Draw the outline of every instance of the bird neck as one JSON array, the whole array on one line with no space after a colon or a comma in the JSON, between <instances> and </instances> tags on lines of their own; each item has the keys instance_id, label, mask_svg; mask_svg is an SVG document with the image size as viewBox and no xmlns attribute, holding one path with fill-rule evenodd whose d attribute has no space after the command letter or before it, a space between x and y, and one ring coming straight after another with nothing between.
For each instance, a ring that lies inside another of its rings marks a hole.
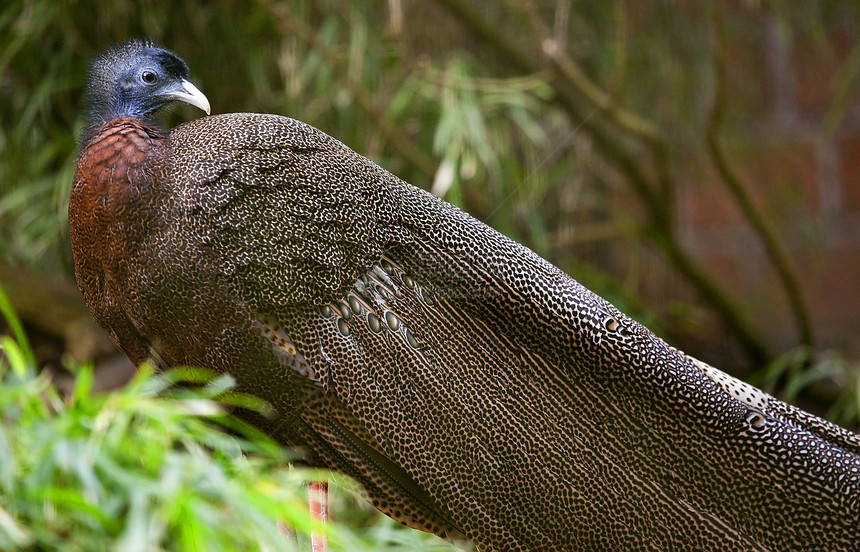
<instances>
[{"instance_id":1,"label":"bird neck","mask_svg":"<svg viewBox=\"0 0 860 552\"><path fill-rule=\"evenodd\" d=\"M81 132L79 144L81 152L98 142L104 141L120 135L131 137L136 134L143 140L163 140L167 134L155 124L137 118L125 116L118 116L105 120L97 120L91 123Z\"/></svg>"},{"instance_id":2,"label":"bird neck","mask_svg":"<svg viewBox=\"0 0 860 552\"><path fill-rule=\"evenodd\" d=\"M119 189L138 186L140 180L145 178L145 174L137 174L141 171L145 172L145 166L158 156L166 137L165 133L159 128L136 119L120 117L107 122L99 127L85 143L79 156L77 172L86 176L80 180L86 182L91 192L116 193Z\"/></svg>"}]
</instances>

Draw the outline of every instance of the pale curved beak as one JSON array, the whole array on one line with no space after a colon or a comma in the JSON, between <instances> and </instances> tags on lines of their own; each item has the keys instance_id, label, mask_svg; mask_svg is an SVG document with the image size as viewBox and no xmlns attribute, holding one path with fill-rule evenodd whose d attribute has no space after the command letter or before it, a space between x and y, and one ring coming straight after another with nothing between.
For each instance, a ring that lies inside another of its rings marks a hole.
<instances>
[{"instance_id":1,"label":"pale curved beak","mask_svg":"<svg viewBox=\"0 0 860 552\"><path fill-rule=\"evenodd\" d=\"M170 98L192 105L204 111L207 115L211 114L210 103L204 94L195 86L190 82L183 79L180 84L180 88L170 93Z\"/></svg>"}]
</instances>

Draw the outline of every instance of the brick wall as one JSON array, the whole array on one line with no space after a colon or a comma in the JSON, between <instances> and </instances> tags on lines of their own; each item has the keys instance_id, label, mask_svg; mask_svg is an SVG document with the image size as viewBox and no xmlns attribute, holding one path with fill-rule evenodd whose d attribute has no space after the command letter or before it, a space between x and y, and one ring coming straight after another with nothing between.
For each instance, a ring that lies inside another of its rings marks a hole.
<instances>
[{"instance_id":1,"label":"brick wall","mask_svg":"<svg viewBox=\"0 0 860 552\"><path fill-rule=\"evenodd\" d=\"M860 85L845 86L853 64L860 66L860 37L856 9L846 5L848 16L836 9L826 19L826 41L804 29L800 21L786 25L770 14L740 14L728 23L732 57L729 72L730 118L723 136L730 159L748 187L757 206L767 214L794 263L813 322L819 346L839 349L855 359L860 353L860 207ZM783 351L798 343L784 293L761 244L742 217L732 197L705 160L692 158L681 170L685 184L678 200L684 244L727 284L756 323L766 328L765 335ZM828 127L829 116L839 124Z\"/></svg>"}]
</instances>

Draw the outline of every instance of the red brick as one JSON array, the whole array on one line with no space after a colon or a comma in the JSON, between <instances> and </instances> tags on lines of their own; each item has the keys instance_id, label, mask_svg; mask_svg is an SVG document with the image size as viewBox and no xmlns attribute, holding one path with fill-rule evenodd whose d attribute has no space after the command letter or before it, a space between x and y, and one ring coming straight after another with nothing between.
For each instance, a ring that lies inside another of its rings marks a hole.
<instances>
[{"instance_id":1,"label":"red brick","mask_svg":"<svg viewBox=\"0 0 860 552\"><path fill-rule=\"evenodd\" d=\"M765 113L768 109L767 103L769 99L767 78L762 31L763 21L761 17L752 17L748 14L743 13L732 17L726 28L725 58L730 61L725 76L726 81L727 115L729 119L746 119L750 113Z\"/></svg>"},{"instance_id":2,"label":"red brick","mask_svg":"<svg viewBox=\"0 0 860 552\"><path fill-rule=\"evenodd\" d=\"M816 160L813 147L808 144L786 142L778 144L737 146L727 152L731 166L738 175L753 203L773 224L796 224L799 216L807 217L817 209L817 193ZM708 159L704 157L695 164L695 169L688 168L682 177L686 183L681 192L679 200L682 217L695 227L711 228L745 223L737 202L722 179L715 174Z\"/></svg>"},{"instance_id":3,"label":"red brick","mask_svg":"<svg viewBox=\"0 0 860 552\"><path fill-rule=\"evenodd\" d=\"M812 313L813 323L822 348L835 347L843 351L860 355L860 345L857 341L856 334L860 324L860 294L857 289L860 278L860 243L849 243L841 246L832 246L822 250L809 250L807 259L803 264L803 270L800 274L808 305Z\"/></svg>"},{"instance_id":4,"label":"red brick","mask_svg":"<svg viewBox=\"0 0 860 552\"><path fill-rule=\"evenodd\" d=\"M690 161L690 165L681 174L683 185L680 190L679 199L679 216L693 226L699 228L711 228L742 223L742 218L730 193L723 183L715 173L708 159L704 156Z\"/></svg>"},{"instance_id":5,"label":"red brick","mask_svg":"<svg viewBox=\"0 0 860 552\"><path fill-rule=\"evenodd\" d=\"M796 104L801 113L816 115L824 113L832 101L834 87L838 65L835 60L826 59L820 52L810 51L808 46L801 44L796 44L793 51L794 55L795 97Z\"/></svg>"},{"instance_id":6,"label":"red brick","mask_svg":"<svg viewBox=\"0 0 860 552\"><path fill-rule=\"evenodd\" d=\"M855 213L860 211L860 134L854 134L840 139L838 143L839 165L839 174L844 212Z\"/></svg>"},{"instance_id":7,"label":"red brick","mask_svg":"<svg viewBox=\"0 0 860 552\"><path fill-rule=\"evenodd\" d=\"M755 203L776 223L796 224L798 215L815 212L817 208L817 176L815 151L812 144L787 142L749 149L736 155L734 161Z\"/></svg>"},{"instance_id":8,"label":"red brick","mask_svg":"<svg viewBox=\"0 0 860 552\"><path fill-rule=\"evenodd\" d=\"M801 26L795 28L792 51L795 79L795 90L797 107L804 114L820 115L830 108L837 87L847 59L851 54L858 40L856 21L858 16L857 3L837 3L811 17L821 17L822 29L826 37L826 44L822 44L821 36L816 33L805 32L805 28Z\"/></svg>"}]
</instances>

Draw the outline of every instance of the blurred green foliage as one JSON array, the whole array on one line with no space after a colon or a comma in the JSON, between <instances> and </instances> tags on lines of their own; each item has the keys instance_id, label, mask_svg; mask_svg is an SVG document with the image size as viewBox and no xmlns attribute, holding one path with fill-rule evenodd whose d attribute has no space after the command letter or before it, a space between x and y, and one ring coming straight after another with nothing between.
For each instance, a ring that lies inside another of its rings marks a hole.
<instances>
[{"instance_id":1,"label":"blurred green foliage","mask_svg":"<svg viewBox=\"0 0 860 552\"><path fill-rule=\"evenodd\" d=\"M649 316L632 297L636 282L604 285L606 273L596 269L609 259L601 243L621 237L627 232L611 220L630 216L613 207L599 168L592 165L589 140L554 106L546 75L515 76L497 60L481 53L457 28L443 25L443 14L429 6L412 5L412 20L427 19L435 31L427 36L427 28L403 30L383 3L366 0L283 2L289 22L266 2L231 1L167 3L149 2L13 0L0 9L0 179L0 259L35 266L41 271L72 273L65 214L76 150L75 137L80 127L81 98L90 60L108 45L132 37L147 37L179 53L189 64L194 82L209 96L214 112L259 111L293 116L321 128L408 181L437 192L568 270L585 264L584 283L608 293L610 301L638 307L631 315ZM628 99L648 106L655 97L674 105L664 113L669 121L677 117L676 107L693 105L679 97L623 85L628 63L654 64L656 59L637 46L635 60L626 60L614 42L617 15L609 8L591 8L585 3L575 23L581 35L574 46L597 72L607 72ZM164 118L169 127L198 114L182 106ZM399 147L407 140L424 153L423 165L408 158ZM665 48L670 39L657 34L641 39L650 49ZM317 45L300 39L290 24L311 28ZM663 83L668 88L691 76L679 74ZM368 97L379 119L358 104ZM398 130L399 135L385 134L381 121ZM666 72L674 65L660 62L655 68Z\"/></svg>"},{"instance_id":2,"label":"blurred green foliage","mask_svg":"<svg viewBox=\"0 0 860 552\"><path fill-rule=\"evenodd\" d=\"M259 111L290 115L315 125L409 181L440 192L498 228L552 257L551 229L560 213L557 206L542 215L549 189L565 185L580 163L570 153L570 139L576 133L549 100L552 92L540 75L497 78L491 67L464 48L455 28L444 30L425 45L397 30L382 2L297 1L285 3L291 22L285 23L265 2L231 1L169 3L88 1L14 0L0 8L0 116L0 258L70 274L71 262L65 229L65 211L76 150L75 137L80 127L81 98L90 60L108 45L132 37L147 37L179 53L190 64L193 80L208 96L215 112ZM381 123L359 105L357 96L369 97L378 115L421 150L429 163L420 166L403 157L398 141L380 129ZM311 45L295 36L287 25L299 23L312 29L319 44ZM198 114L182 106L164 118L169 127ZM418 7L418 16L441 18L431 7ZM587 193L574 201L601 201ZM326 48L336 57L333 61L320 51ZM548 147L555 152L548 158L543 154Z\"/></svg>"},{"instance_id":3,"label":"blurred green foliage","mask_svg":"<svg viewBox=\"0 0 860 552\"><path fill-rule=\"evenodd\" d=\"M309 550L310 532L320 528L308 515L306 482L332 477L324 473L288 467L284 450L270 439L227 414L217 403L229 395L232 384L227 376L213 378L199 372L179 369L157 375L145 367L125 389L109 394L94 394L91 389L93 373L90 366L69 366L76 374L76 383L70 397L60 397L45 374L38 375L24 334L14 317L9 318L14 336L0 337L0 524L0 550L92 551L99 550L156 551ZM431 534L407 530L377 512L373 515L355 503L353 484L334 476L331 492L336 522L328 524L326 531L333 550L375 551L456 550ZM0 293L0 313L11 316L6 299ZM193 389L171 390L176 382L199 385ZM295 531L292 538L278 527L279 522Z\"/></svg>"},{"instance_id":4,"label":"blurred green foliage","mask_svg":"<svg viewBox=\"0 0 860 552\"><path fill-rule=\"evenodd\" d=\"M657 258L680 264L689 258L671 258L676 178L698 178L707 162L701 149L715 93L713 17L722 4L732 17L727 35L760 37L761 11L774 19L779 36L804 35L809 54L832 60L841 47L830 35L830 26L857 23L851 2L632 2L548 1L468 2L508 43L507 53L444 8L457 2L406 0L225 0L176 2L113 0L7 0L0 5L0 262L26 264L51 273L72 274L66 211L89 61L107 46L133 37L151 39L178 53L190 65L192 80L209 98L215 113L246 111L279 113L309 122L408 181L438 193L547 258L651 328L726 347L706 313L714 304L688 302L687 281L657 266ZM32 370L26 347L6 339L0 403L5 423L0 428L0 489L15 500L0 510L0 548L69 545L89 531L94 543L115 543L143 527L155 527L180 550L183 542L206 542L206 550L264 539L273 548L280 546L270 520L281 517L307 529L298 509L300 474L275 467L280 453L249 438L229 441L212 429L210 397L155 399L165 380L145 374L117 397L91 397L84 369L71 402L63 402ZM857 424L859 390L856 365L836 354L812 359L812 350L801 346L762 365L751 381L792 401L821 382L842 384L819 401L832 406L831 417L846 425ZM622 111L657 127L670 164L670 178L652 210L629 183L659 181L659 152L582 93L571 90L547 63L525 72L517 63L517 51L530 61L546 56L547 48L561 50ZM437 546L426 538L420 544L373 517L379 532L365 532L359 545L345 535L342 550L382 549L395 540L403 550ZM860 48L854 47L826 116L830 133L844 117L860 68ZM739 55L728 78L742 105L767 110L762 86L739 86L739 80L756 77ZM200 525L171 534L196 515L217 525L242 526L232 536L219 538ZM167 127L199 115L192 108L181 107L163 116ZM354 518L372 517L343 493ZM730 121L747 115L731 103L726 114ZM106 459L96 466L95 450Z\"/></svg>"},{"instance_id":5,"label":"blurred green foliage","mask_svg":"<svg viewBox=\"0 0 860 552\"><path fill-rule=\"evenodd\" d=\"M815 360L811 334L775 351L768 328L755 322L730 282L717 282L700 258L685 248L677 219L678 189L717 180L705 144L712 120L719 75L714 62L721 55L731 56L725 87L739 98L723 106L727 122L742 120L751 108L768 112L767 87L748 51L766 51L760 41L798 39L806 47L800 54L835 64L844 50L854 48L833 86L837 93L827 110L826 131L832 133L844 119L860 73L860 46L840 43L834 31L857 24L858 10L851 2L590 2L585 0L481 2L397 0L228 0L172 2L112 0L7 0L0 9L0 261L26 264L50 273L72 274L65 215L80 123L81 98L90 60L108 45L134 37L151 39L177 52L189 64L193 81L209 98L215 113L246 111L277 113L301 119L332 135L409 182L434 191L553 262L651 328L686 348L702 346L723 365L753 366L758 381L772 381L774 392L793 395L823 379L842 383L838 404L854 404L856 365L846 360L827 376L801 375ZM163 118L168 127L198 115L192 108L180 107ZM809 317L799 299L792 312L799 328ZM785 369L794 354L806 358L798 370ZM720 36L742 51L720 51ZM742 148L761 136L743 136ZM760 30L764 21L777 38Z\"/></svg>"}]
</instances>

